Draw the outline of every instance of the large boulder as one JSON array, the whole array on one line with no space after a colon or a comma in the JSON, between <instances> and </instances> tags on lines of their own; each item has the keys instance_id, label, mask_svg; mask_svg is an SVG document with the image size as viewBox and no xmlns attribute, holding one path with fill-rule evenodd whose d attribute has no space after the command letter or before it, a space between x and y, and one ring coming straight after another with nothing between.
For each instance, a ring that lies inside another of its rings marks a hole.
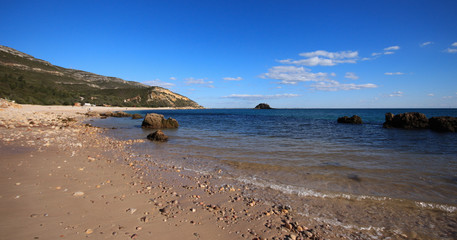
<instances>
[{"instance_id":1,"label":"large boulder","mask_svg":"<svg viewBox=\"0 0 457 240\"><path fill-rule=\"evenodd\" d=\"M167 136L160 130L158 130L152 133L147 136L148 139L154 141L164 142L168 140L168 136Z\"/></svg>"},{"instance_id":2,"label":"large boulder","mask_svg":"<svg viewBox=\"0 0 457 240\"><path fill-rule=\"evenodd\" d=\"M456 132L457 130L457 117L443 116L439 117L433 117L429 119L429 121L430 129L435 131L444 132Z\"/></svg>"},{"instance_id":3,"label":"large boulder","mask_svg":"<svg viewBox=\"0 0 457 240\"><path fill-rule=\"evenodd\" d=\"M406 112L408 113L403 113L395 115L391 113L386 113L385 116L385 121L383 125L384 128L393 128L416 129L424 129L429 128L429 121L425 115L421 113L417 112Z\"/></svg>"},{"instance_id":4,"label":"large boulder","mask_svg":"<svg viewBox=\"0 0 457 240\"><path fill-rule=\"evenodd\" d=\"M256 109L272 109L268 104L264 103L262 103L258 104L255 108Z\"/></svg>"},{"instance_id":5,"label":"large boulder","mask_svg":"<svg viewBox=\"0 0 457 240\"><path fill-rule=\"evenodd\" d=\"M337 122L340 123L359 124L362 124L363 122L361 118L362 117L360 117L356 115L351 116L353 117L348 117L346 116L338 118Z\"/></svg>"},{"instance_id":6,"label":"large boulder","mask_svg":"<svg viewBox=\"0 0 457 240\"><path fill-rule=\"evenodd\" d=\"M150 113L145 116L145 117L142 123L142 128L162 129L163 128L178 128L179 126L178 121L172 118L165 119L163 115L154 113Z\"/></svg>"}]
</instances>

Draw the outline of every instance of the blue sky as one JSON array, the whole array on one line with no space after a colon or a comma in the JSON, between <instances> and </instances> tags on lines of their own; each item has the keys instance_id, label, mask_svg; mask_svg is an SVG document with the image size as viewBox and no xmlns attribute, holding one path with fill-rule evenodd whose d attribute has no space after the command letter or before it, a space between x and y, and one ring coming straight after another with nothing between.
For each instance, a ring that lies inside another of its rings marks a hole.
<instances>
[{"instance_id":1,"label":"blue sky","mask_svg":"<svg viewBox=\"0 0 457 240\"><path fill-rule=\"evenodd\" d=\"M257 103L266 102L277 108L336 108L457 107L457 0L443 1L377 1L373 0L353 1L214 1L37 1L3 1L0 17L0 45L6 45L57 65L164 87L186 96L209 108L254 107Z\"/></svg>"}]
</instances>

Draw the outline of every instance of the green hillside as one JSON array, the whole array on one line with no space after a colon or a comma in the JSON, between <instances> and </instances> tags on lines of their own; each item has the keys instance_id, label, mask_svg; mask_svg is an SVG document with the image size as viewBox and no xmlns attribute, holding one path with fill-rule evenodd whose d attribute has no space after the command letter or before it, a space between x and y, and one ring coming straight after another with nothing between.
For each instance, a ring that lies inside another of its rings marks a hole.
<instances>
[{"instance_id":1,"label":"green hillside","mask_svg":"<svg viewBox=\"0 0 457 240\"><path fill-rule=\"evenodd\" d=\"M65 68L53 65L47 62L10 48L0 45L0 97L12 100L22 104L63 105L72 105L77 102L84 103L89 103L99 105L151 107L179 107L202 108L198 104L188 98L160 87L151 87L142 84L113 77L107 77L83 71Z\"/></svg>"}]
</instances>

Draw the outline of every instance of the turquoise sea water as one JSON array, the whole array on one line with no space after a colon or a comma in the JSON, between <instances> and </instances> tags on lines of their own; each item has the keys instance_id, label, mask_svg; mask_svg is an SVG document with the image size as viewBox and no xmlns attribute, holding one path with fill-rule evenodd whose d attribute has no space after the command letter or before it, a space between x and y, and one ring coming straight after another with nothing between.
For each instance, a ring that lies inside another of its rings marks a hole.
<instances>
[{"instance_id":1,"label":"turquoise sea water","mask_svg":"<svg viewBox=\"0 0 457 240\"><path fill-rule=\"evenodd\" d=\"M243 109L204 109L202 110L162 110L153 112L177 119L180 125L178 129L163 130L170 138L169 142L162 144L147 142L135 146L136 151L143 153L150 153L168 164L181 166L194 171L211 172L221 169L227 177L285 194L292 195L291 200L305 211L303 198L316 198L377 201L399 202L391 207L407 204L406 208L415 207L443 212L455 221L455 214L457 207L457 133L441 133L425 130L382 129L385 113L390 112L395 114L414 111L425 113L427 117L440 116L457 116L457 109L281 109L265 110ZM145 138L147 134L154 131L141 129L142 119L136 120L124 118L110 118L103 120L95 120L94 125L108 128L116 127L107 134L120 139L132 139ZM337 124L337 117L357 115L363 119L364 125ZM134 112L146 115L147 111ZM398 210L390 209L393 213Z\"/></svg>"}]
</instances>

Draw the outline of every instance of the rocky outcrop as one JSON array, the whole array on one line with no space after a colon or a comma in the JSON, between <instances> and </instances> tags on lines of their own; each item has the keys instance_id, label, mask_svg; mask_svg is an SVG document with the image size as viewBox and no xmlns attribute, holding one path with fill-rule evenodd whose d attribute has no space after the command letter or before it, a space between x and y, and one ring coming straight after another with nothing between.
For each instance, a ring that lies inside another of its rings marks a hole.
<instances>
[{"instance_id":1,"label":"rocky outcrop","mask_svg":"<svg viewBox=\"0 0 457 240\"><path fill-rule=\"evenodd\" d=\"M442 132L456 132L457 130L457 117L443 116L439 117L433 117L429 119L429 125L431 130Z\"/></svg>"},{"instance_id":2,"label":"rocky outcrop","mask_svg":"<svg viewBox=\"0 0 457 240\"><path fill-rule=\"evenodd\" d=\"M392 128L415 129L424 129L429 128L429 121L425 115L421 113L417 112L406 112L408 113L403 113L395 115L391 113L386 113L385 116L385 121L383 125L384 128Z\"/></svg>"},{"instance_id":3,"label":"rocky outcrop","mask_svg":"<svg viewBox=\"0 0 457 240\"><path fill-rule=\"evenodd\" d=\"M142 128L162 129L163 128L178 128L179 126L178 121L172 118L165 119L163 115L154 113L150 113L145 116L145 117L142 123Z\"/></svg>"},{"instance_id":4,"label":"rocky outcrop","mask_svg":"<svg viewBox=\"0 0 457 240\"><path fill-rule=\"evenodd\" d=\"M340 123L357 124L362 124L363 122L360 116L354 115L352 117L348 117L346 116L338 118L337 122Z\"/></svg>"},{"instance_id":5,"label":"rocky outcrop","mask_svg":"<svg viewBox=\"0 0 457 240\"><path fill-rule=\"evenodd\" d=\"M149 140L163 142L168 141L168 136L167 136L160 130L158 130L148 135L147 137Z\"/></svg>"},{"instance_id":6,"label":"rocky outcrop","mask_svg":"<svg viewBox=\"0 0 457 240\"><path fill-rule=\"evenodd\" d=\"M256 109L272 109L268 104L264 103L262 103L258 104L255 108Z\"/></svg>"}]
</instances>

